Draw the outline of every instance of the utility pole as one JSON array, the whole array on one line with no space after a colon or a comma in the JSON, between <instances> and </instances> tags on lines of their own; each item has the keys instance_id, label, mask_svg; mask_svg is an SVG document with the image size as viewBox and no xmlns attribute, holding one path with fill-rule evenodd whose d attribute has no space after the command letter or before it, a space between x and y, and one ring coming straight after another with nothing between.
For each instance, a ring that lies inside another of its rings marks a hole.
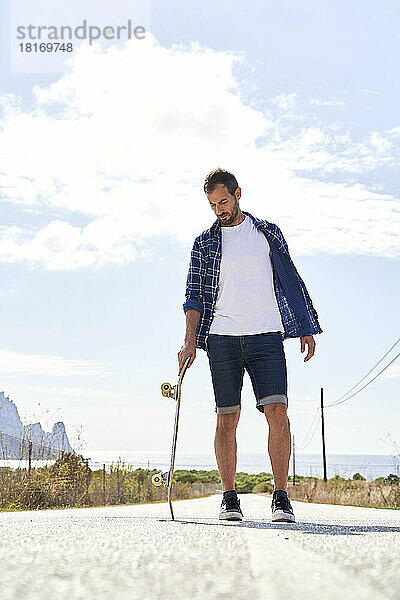
<instances>
[{"instance_id":1,"label":"utility pole","mask_svg":"<svg viewBox=\"0 0 400 600\"><path fill-rule=\"evenodd\" d=\"M326 460L325 441L324 420L324 416L323 395L323 388L321 388L321 416L322 438L322 442L323 462L324 482L327 482L327 475Z\"/></svg>"},{"instance_id":2,"label":"utility pole","mask_svg":"<svg viewBox=\"0 0 400 600\"><path fill-rule=\"evenodd\" d=\"M293 433L293 450L292 448L293 456L293 479L292 483L294 487L295 484L295 437Z\"/></svg>"}]
</instances>

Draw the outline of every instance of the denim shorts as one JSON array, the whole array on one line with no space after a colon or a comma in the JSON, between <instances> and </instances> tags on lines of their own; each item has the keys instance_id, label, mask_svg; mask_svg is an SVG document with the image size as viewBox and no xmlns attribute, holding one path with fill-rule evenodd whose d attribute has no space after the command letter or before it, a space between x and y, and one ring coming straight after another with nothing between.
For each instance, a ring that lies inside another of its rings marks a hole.
<instances>
[{"instance_id":1,"label":"denim shorts","mask_svg":"<svg viewBox=\"0 0 400 600\"><path fill-rule=\"evenodd\" d=\"M287 388L287 373L285 353L280 332L267 332L259 334L236 336L231 335L209 334L207 341L207 352L211 373L216 405L215 412L221 414L237 412L241 409L241 393L245 368L249 374L256 400L256 407L260 412L264 412L263 405L268 404L283 403L288 407Z\"/></svg>"}]
</instances>

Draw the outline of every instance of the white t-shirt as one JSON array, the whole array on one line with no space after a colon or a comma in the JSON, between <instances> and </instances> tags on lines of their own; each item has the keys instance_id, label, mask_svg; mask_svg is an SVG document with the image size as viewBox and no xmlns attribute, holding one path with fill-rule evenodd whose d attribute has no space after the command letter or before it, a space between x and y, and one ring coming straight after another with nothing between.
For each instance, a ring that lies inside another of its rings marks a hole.
<instances>
[{"instance_id":1,"label":"white t-shirt","mask_svg":"<svg viewBox=\"0 0 400 600\"><path fill-rule=\"evenodd\" d=\"M222 238L222 256L221 260L219 282L213 320L210 327L209 333L213 334L236 335L248 335L274 331L284 331L283 325L274 290L272 268L269 243L263 233L258 231L251 218L247 214L240 225L232 226L221 226Z\"/></svg>"}]
</instances>

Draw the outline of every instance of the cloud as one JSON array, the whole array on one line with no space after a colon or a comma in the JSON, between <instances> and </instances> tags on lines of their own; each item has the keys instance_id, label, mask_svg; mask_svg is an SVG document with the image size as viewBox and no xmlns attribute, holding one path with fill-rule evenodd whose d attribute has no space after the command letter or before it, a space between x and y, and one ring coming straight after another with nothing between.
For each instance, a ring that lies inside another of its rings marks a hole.
<instances>
[{"instance_id":1,"label":"cloud","mask_svg":"<svg viewBox=\"0 0 400 600\"><path fill-rule=\"evenodd\" d=\"M317 406L316 399L309 395L300 396L298 395L290 394L289 401L289 406L290 412L297 414L299 413L310 414L315 412Z\"/></svg>"},{"instance_id":2,"label":"cloud","mask_svg":"<svg viewBox=\"0 0 400 600\"><path fill-rule=\"evenodd\" d=\"M44 375L53 377L78 376L86 376L107 377L113 374L103 365L94 361L85 361L74 359L68 359L58 356L39 354L27 354L9 351L0 349L0 373L11 374L25 374Z\"/></svg>"},{"instance_id":3,"label":"cloud","mask_svg":"<svg viewBox=\"0 0 400 600\"><path fill-rule=\"evenodd\" d=\"M298 98L299 97L297 93L287 93L285 94L281 94L269 100L272 103L277 105L281 110L293 109L296 105Z\"/></svg>"},{"instance_id":4,"label":"cloud","mask_svg":"<svg viewBox=\"0 0 400 600\"><path fill-rule=\"evenodd\" d=\"M6 289L0 290L0 296L6 296L12 294L16 292L16 289L14 288L10 288Z\"/></svg>"},{"instance_id":5,"label":"cloud","mask_svg":"<svg viewBox=\"0 0 400 600\"><path fill-rule=\"evenodd\" d=\"M356 177L372 170L397 164L398 131L372 132L362 141L354 142L343 123L315 124L298 112L299 95L294 92L269 99L264 112L240 100L240 82L234 74L236 64L244 60L230 52L220 52L197 45L162 47L151 34L138 45L128 41L121 49L114 46L104 51L97 46L77 48L69 70L51 85L34 87L32 106L24 108L18 97L9 94L0 98L4 109L0 143L2 197L22 210L46 215L46 225L17 226L12 222L1 229L0 262L26 262L32 267L40 264L51 271L134 261L150 252L152 237L167 234L189 247L194 237L215 220L202 191L204 175L218 165L235 171L243 189L241 207L262 218L279 223L294 254L335 253L395 256L399 253L397 198L365 186ZM84 215L87 224L79 227L71 223L73 214ZM330 179L340 173L340 184Z\"/></svg>"},{"instance_id":6,"label":"cloud","mask_svg":"<svg viewBox=\"0 0 400 600\"><path fill-rule=\"evenodd\" d=\"M25 245L28 253L27 260L30 264L45 262L48 268L54 270L88 266L110 262L133 262L140 252L140 248L136 248L112 227L112 220L100 219L95 220L85 227L73 227L68 222L57 220L51 222L37 233L32 240Z\"/></svg>"},{"instance_id":7,"label":"cloud","mask_svg":"<svg viewBox=\"0 0 400 600\"><path fill-rule=\"evenodd\" d=\"M341 100L323 100L316 98L314 98L310 100L310 104L316 106L320 107L321 106L338 107L343 108L347 105L346 104L345 102Z\"/></svg>"},{"instance_id":8,"label":"cloud","mask_svg":"<svg viewBox=\"0 0 400 600\"><path fill-rule=\"evenodd\" d=\"M55 387L38 385L39 386L25 386L17 385L15 386L8 386L10 395L12 395L16 392L22 392L32 394L39 396L63 397L64 398L82 400L92 400L96 401L101 400L113 400L123 398L130 398L129 394L118 390L112 390L101 388L69 387L59 386Z\"/></svg>"}]
</instances>

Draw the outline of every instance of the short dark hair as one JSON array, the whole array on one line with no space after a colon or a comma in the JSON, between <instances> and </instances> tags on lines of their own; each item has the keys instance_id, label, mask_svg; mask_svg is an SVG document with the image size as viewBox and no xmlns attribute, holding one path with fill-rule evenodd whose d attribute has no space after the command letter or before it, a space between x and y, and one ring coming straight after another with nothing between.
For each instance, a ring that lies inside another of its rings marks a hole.
<instances>
[{"instance_id":1,"label":"short dark hair","mask_svg":"<svg viewBox=\"0 0 400 600\"><path fill-rule=\"evenodd\" d=\"M228 171L218 167L218 168L210 172L206 177L204 184L204 191L206 195L213 192L215 188L218 184L224 184L228 190L229 194L233 195L238 186L238 183L234 175Z\"/></svg>"}]
</instances>

